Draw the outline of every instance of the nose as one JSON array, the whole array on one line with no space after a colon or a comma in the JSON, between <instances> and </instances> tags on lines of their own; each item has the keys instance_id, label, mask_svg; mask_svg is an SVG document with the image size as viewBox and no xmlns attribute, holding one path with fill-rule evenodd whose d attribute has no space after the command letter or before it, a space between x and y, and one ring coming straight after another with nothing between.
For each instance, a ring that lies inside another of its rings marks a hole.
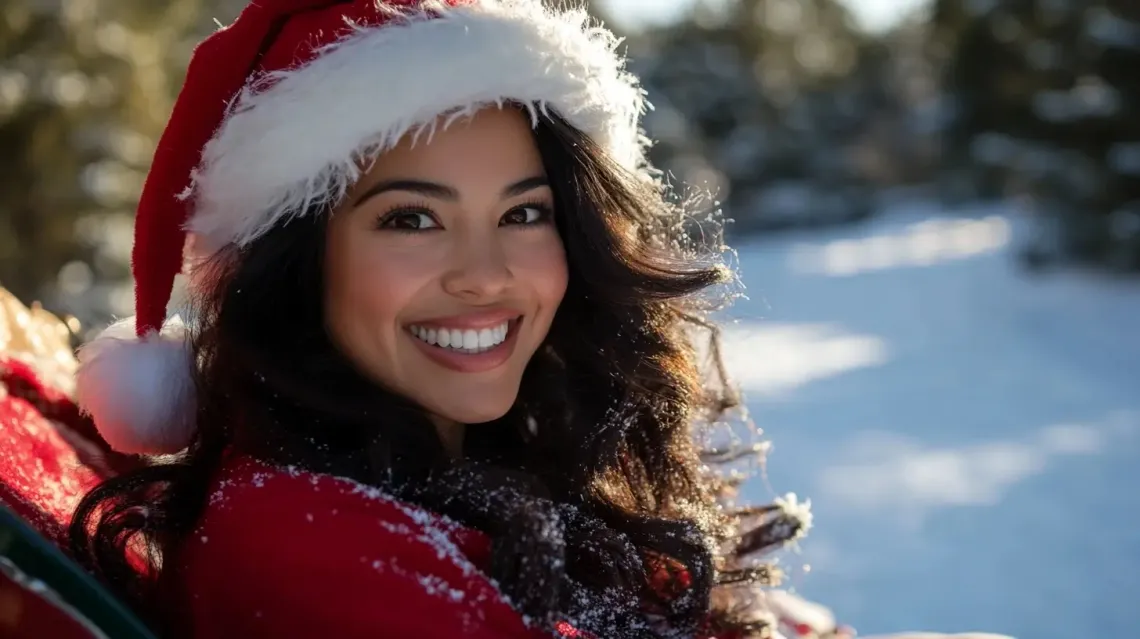
<instances>
[{"instance_id":1,"label":"nose","mask_svg":"<svg viewBox=\"0 0 1140 639\"><path fill-rule=\"evenodd\" d=\"M493 299L502 296L511 285L514 278L505 252L499 241L494 238L481 235L471 237L460 245L455 246L451 263L442 280L443 287L446 292L467 301L475 302Z\"/></svg>"}]
</instances>

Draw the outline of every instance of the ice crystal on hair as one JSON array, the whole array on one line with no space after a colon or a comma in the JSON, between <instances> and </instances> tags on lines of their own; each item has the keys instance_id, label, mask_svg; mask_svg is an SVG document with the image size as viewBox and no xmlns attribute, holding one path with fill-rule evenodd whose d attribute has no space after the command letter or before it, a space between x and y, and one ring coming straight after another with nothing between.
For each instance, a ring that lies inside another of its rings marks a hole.
<instances>
[{"instance_id":1,"label":"ice crystal on hair","mask_svg":"<svg viewBox=\"0 0 1140 639\"><path fill-rule=\"evenodd\" d=\"M800 502L794 493L788 493L782 498L775 499L774 504L779 507L788 522L787 527L776 532L782 536L787 536L791 542L805 536L812 526L813 518L810 499Z\"/></svg>"}]
</instances>

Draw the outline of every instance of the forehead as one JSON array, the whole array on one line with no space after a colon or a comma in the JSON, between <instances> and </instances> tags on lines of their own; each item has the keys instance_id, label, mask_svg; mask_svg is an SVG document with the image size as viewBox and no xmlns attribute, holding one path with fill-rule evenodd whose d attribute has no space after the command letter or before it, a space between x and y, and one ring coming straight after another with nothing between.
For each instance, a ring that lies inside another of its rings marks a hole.
<instances>
[{"instance_id":1,"label":"forehead","mask_svg":"<svg viewBox=\"0 0 1140 639\"><path fill-rule=\"evenodd\" d=\"M426 132L417 137L412 135L405 136L398 144L378 157L362 182L369 183L381 178L398 177L431 177L457 183L488 180L496 182L509 181L542 174L542 159L539 153L528 116L517 109L492 107L449 123L445 128L441 123L430 136Z\"/></svg>"}]
</instances>

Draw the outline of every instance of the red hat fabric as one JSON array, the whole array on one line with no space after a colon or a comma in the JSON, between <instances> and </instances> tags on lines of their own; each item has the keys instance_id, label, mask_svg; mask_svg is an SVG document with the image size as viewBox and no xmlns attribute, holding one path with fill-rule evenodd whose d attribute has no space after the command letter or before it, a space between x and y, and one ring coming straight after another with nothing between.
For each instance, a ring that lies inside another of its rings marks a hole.
<instances>
[{"instance_id":1,"label":"red hat fabric","mask_svg":"<svg viewBox=\"0 0 1140 639\"><path fill-rule=\"evenodd\" d=\"M209 36L194 50L184 85L159 144L141 196L136 221L132 268L135 279L136 315L113 325L81 350L76 400L93 416L107 442L121 452L168 453L184 449L194 431L193 361L186 326L166 314L175 278L182 269L188 232L193 238L190 258L204 257L227 246L245 246L276 225L340 201L370 160L409 135L430 137L435 130L487 106L512 102L525 105L536 122L539 113L550 108L597 141L619 164L633 171L648 170L639 120L648 106L636 79L625 70L625 58L616 52L618 40L579 9L554 9L537 0L256 0L247 6L233 24Z\"/></svg>"}]
</instances>

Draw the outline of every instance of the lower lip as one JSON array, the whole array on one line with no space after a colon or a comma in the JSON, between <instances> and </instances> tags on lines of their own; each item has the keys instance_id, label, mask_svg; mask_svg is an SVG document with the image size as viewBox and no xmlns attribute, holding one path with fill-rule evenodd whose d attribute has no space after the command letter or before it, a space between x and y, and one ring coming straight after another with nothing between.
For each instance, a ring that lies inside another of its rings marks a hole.
<instances>
[{"instance_id":1,"label":"lower lip","mask_svg":"<svg viewBox=\"0 0 1140 639\"><path fill-rule=\"evenodd\" d=\"M408 336L429 359L448 369L463 373L477 373L490 371L504 364L512 356L517 340L518 329L522 322L521 318L510 322L506 338L503 342L488 350L478 353L465 353L429 344L409 332Z\"/></svg>"}]
</instances>

